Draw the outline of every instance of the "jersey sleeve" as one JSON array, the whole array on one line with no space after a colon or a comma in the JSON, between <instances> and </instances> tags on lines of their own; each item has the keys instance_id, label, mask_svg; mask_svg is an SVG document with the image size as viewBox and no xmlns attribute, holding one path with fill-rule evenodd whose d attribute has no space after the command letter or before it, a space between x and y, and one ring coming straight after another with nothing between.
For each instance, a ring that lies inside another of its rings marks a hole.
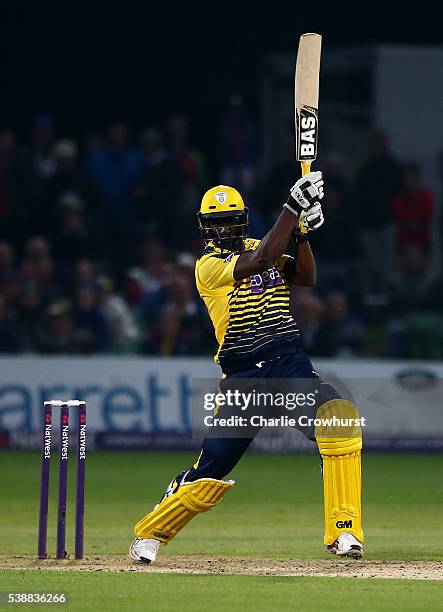
<instances>
[{"instance_id":1,"label":"jersey sleeve","mask_svg":"<svg viewBox=\"0 0 443 612\"><path fill-rule=\"evenodd\" d=\"M294 259L291 255L285 254L283 254L276 260L274 264L278 271L283 271L285 266L287 262L291 260L294 261Z\"/></svg>"},{"instance_id":2,"label":"jersey sleeve","mask_svg":"<svg viewBox=\"0 0 443 612\"><path fill-rule=\"evenodd\" d=\"M232 253L225 257L218 255L211 255L197 262L196 273L197 281L203 288L211 290L234 285L234 269L240 254Z\"/></svg>"},{"instance_id":3,"label":"jersey sleeve","mask_svg":"<svg viewBox=\"0 0 443 612\"><path fill-rule=\"evenodd\" d=\"M295 274L295 261L292 255L284 254L278 258L275 262L275 267L285 280L287 282L291 283Z\"/></svg>"},{"instance_id":4,"label":"jersey sleeve","mask_svg":"<svg viewBox=\"0 0 443 612\"><path fill-rule=\"evenodd\" d=\"M288 260L294 260L293 256L286 254L284 254L275 260L274 265L279 272L282 272ZM260 244L261 240L249 238L245 240L245 250L255 250Z\"/></svg>"}]
</instances>

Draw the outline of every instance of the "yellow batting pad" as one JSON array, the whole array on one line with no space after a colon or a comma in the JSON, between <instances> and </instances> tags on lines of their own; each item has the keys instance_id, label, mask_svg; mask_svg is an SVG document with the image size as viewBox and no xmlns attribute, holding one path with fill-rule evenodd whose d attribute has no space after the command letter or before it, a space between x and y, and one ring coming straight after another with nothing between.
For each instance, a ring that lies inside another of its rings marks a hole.
<instances>
[{"instance_id":1,"label":"yellow batting pad","mask_svg":"<svg viewBox=\"0 0 443 612\"><path fill-rule=\"evenodd\" d=\"M316 418L321 420L323 423L315 428L315 438L343 438L361 440L360 416L356 405L351 401L340 399L336 399L327 402L321 406L317 411Z\"/></svg>"},{"instance_id":2,"label":"yellow batting pad","mask_svg":"<svg viewBox=\"0 0 443 612\"><path fill-rule=\"evenodd\" d=\"M362 529L361 494L361 460L362 438L360 426L351 424L331 427L323 426L316 428L316 437L323 464L324 499L325 517L325 530L324 543L328 545L332 544L340 534L346 531L351 533L363 543L364 535ZM358 410L354 404L345 400L333 400L321 407L317 413L317 418L329 418L334 414L340 419L354 419L359 417Z\"/></svg>"},{"instance_id":3,"label":"yellow batting pad","mask_svg":"<svg viewBox=\"0 0 443 612\"><path fill-rule=\"evenodd\" d=\"M139 521L135 527L136 537L157 539L165 544L169 543L182 528L197 514L208 511L215 507L234 484L234 480L224 481L208 478L204 478L188 483L182 484L176 492L169 496L164 498L154 510Z\"/></svg>"}]
</instances>

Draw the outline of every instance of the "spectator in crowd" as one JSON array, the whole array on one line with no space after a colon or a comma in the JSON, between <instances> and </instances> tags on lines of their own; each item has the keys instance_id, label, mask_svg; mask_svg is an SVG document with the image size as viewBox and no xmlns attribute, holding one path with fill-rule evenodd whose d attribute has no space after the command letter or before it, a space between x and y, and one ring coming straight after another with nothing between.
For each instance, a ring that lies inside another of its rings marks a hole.
<instances>
[{"instance_id":1,"label":"spectator in crowd","mask_svg":"<svg viewBox=\"0 0 443 612\"><path fill-rule=\"evenodd\" d=\"M99 302L108 324L110 337L110 346L112 350L120 352L133 352L138 348L138 344L141 338L140 330L137 324L134 316L130 308L124 299L119 295L114 293L112 281L107 277L102 275L98 277L99 297Z\"/></svg>"},{"instance_id":2,"label":"spectator in crowd","mask_svg":"<svg viewBox=\"0 0 443 612\"><path fill-rule=\"evenodd\" d=\"M15 307L18 296L20 292L20 277L18 272L14 270L10 270L3 275L0 279L0 291L7 306L8 313L10 308L12 311Z\"/></svg>"},{"instance_id":3,"label":"spectator in crowd","mask_svg":"<svg viewBox=\"0 0 443 612\"><path fill-rule=\"evenodd\" d=\"M188 274L192 278L194 278L195 272L196 257L192 254L184 251L184 252L179 253L176 259L176 265L178 269Z\"/></svg>"},{"instance_id":4,"label":"spectator in crowd","mask_svg":"<svg viewBox=\"0 0 443 612\"><path fill-rule=\"evenodd\" d=\"M24 252L26 258L32 261L36 261L41 258L46 256L50 256L51 252L51 248L48 240L44 236L35 235L28 240L25 245Z\"/></svg>"},{"instance_id":5,"label":"spectator in crowd","mask_svg":"<svg viewBox=\"0 0 443 612\"><path fill-rule=\"evenodd\" d=\"M129 269L126 277L125 290L126 296L130 304L138 304L142 297L151 295L160 289L164 272L165 256L165 250L163 242L154 236L148 236L140 243L139 252L140 264Z\"/></svg>"},{"instance_id":6,"label":"spectator in crowd","mask_svg":"<svg viewBox=\"0 0 443 612\"><path fill-rule=\"evenodd\" d=\"M294 144L293 139L288 139L282 146L281 157L274 162L274 165L264 180L258 195L258 200L263 215L268 214L269 220L273 221L281 211L281 203L287 200L288 185L293 184L297 177L297 168L294 162Z\"/></svg>"},{"instance_id":7,"label":"spectator in crowd","mask_svg":"<svg viewBox=\"0 0 443 612\"><path fill-rule=\"evenodd\" d=\"M26 350L31 351L35 348L36 336L38 330L41 322L42 312L42 301L38 286L34 281L27 281L22 284L19 296L17 302L17 312L22 328L24 347Z\"/></svg>"},{"instance_id":8,"label":"spectator in crowd","mask_svg":"<svg viewBox=\"0 0 443 612\"><path fill-rule=\"evenodd\" d=\"M21 218L20 201L17 196L18 184L18 175L16 147L14 133L10 130L0 130L0 235L16 242L20 228L19 226Z\"/></svg>"},{"instance_id":9,"label":"spectator in crowd","mask_svg":"<svg viewBox=\"0 0 443 612\"><path fill-rule=\"evenodd\" d=\"M434 211L434 198L432 192L421 185L421 173L419 165L415 163L408 163L403 166L401 191L392 199L392 205L396 234L396 250L399 255L410 245L414 245L427 254L431 250L432 228L432 223Z\"/></svg>"},{"instance_id":10,"label":"spectator in crowd","mask_svg":"<svg viewBox=\"0 0 443 612\"><path fill-rule=\"evenodd\" d=\"M140 141L143 156L141 173L133 193L133 205L137 224L150 233L154 232L165 241L173 245L183 238L177 224L171 220L177 218L179 205L182 192L182 176L175 158L171 156L166 148L161 132L155 128L148 128L142 133Z\"/></svg>"},{"instance_id":11,"label":"spectator in crowd","mask_svg":"<svg viewBox=\"0 0 443 612\"><path fill-rule=\"evenodd\" d=\"M362 250L364 261L364 292L369 295L386 292L386 273L391 263L392 255L392 246L390 238L390 229L392 222L392 199L399 189L400 181L400 170L398 162L391 154L387 135L381 131L377 131L373 137L367 161L357 175L354 183L352 200L355 204L354 227L359 229Z\"/></svg>"},{"instance_id":12,"label":"spectator in crowd","mask_svg":"<svg viewBox=\"0 0 443 612\"><path fill-rule=\"evenodd\" d=\"M443 287L441 278L435 278L435 273L430 263L430 256L419 246L412 242L406 245L398 258L397 264L389 276L390 312L385 328L383 354L388 357L397 358L420 358L443 359L443 318L441 308L443 304Z\"/></svg>"},{"instance_id":13,"label":"spectator in crowd","mask_svg":"<svg viewBox=\"0 0 443 612\"><path fill-rule=\"evenodd\" d=\"M53 243L53 252L57 262L63 267L65 273L69 273L72 266L78 261L82 259L94 257L95 253L95 242L89 222L86 216L86 207L85 203L77 193L68 191L61 193L58 201L57 220L58 231L54 232Z\"/></svg>"},{"instance_id":14,"label":"spectator in crowd","mask_svg":"<svg viewBox=\"0 0 443 612\"><path fill-rule=\"evenodd\" d=\"M138 304L138 310L145 327L148 338L151 333L156 327L163 308L170 298L175 280L176 268L172 262L164 262L161 266L161 273L158 286L150 291L143 294Z\"/></svg>"},{"instance_id":15,"label":"spectator in crowd","mask_svg":"<svg viewBox=\"0 0 443 612\"><path fill-rule=\"evenodd\" d=\"M255 186L256 147L254 126L243 99L240 95L234 94L229 97L227 109L222 119L220 132L221 168L221 183L227 185L234 185L248 200L252 196Z\"/></svg>"},{"instance_id":16,"label":"spectator in crowd","mask_svg":"<svg viewBox=\"0 0 443 612\"><path fill-rule=\"evenodd\" d=\"M389 287L390 303L393 310L403 312L426 305L428 300L428 292L432 289L434 278L434 273L431 266L429 255L419 246L413 242L405 244L396 264L392 269L388 277Z\"/></svg>"},{"instance_id":17,"label":"spectator in crowd","mask_svg":"<svg viewBox=\"0 0 443 612\"><path fill-rule=\"evenodd\" d=\"M36 332L35 339L35 347L38 352L49 354L62 354L91 353L95 350L94 337L87 331L80 331L75 329L73 315L72 306L70 302L66 300L58 300L48 305L41 322Z\"/></svg>"},{"instance_id":18,"label":"spectator in crowd","mask_svg":"<svg viewBox=\"0 0 443 612\"><path fill-rule=\"evenodd\" d=\"M12 310L8 308L8 304L3 295L0 292L0 353L16 353L21 351L23 347L23 338L21 325L16 319Z\"/></svg>"},{"instance_id":19,"label":"spectator in crowd","mask_svg":"<svg viewBox=\"0 0 443 612\"><path fill-rule=\"evenodd\" d=\"M141 174L141 155L139 151L130 146L128 126L124 123L115 123L110 127L107 142L105 146L91 152L87 164L89 173L103 200L102 221L111 229L119 234L131 232L133 221L128 203Z\"/></svg>"},{"instance_id":20,"label":"spectator in crowd","mask_svg":"<svg viewBox=\"0 0 443 612\"><path fill-rule=\"evenodd\" d=\"M6 241L0 241L0 281L4 276L9 274L15 270L15 256L14 251L10 243Z\"/></svg>"},{"instance_id":21,"label":"spectator in crowd","mask_svg":"<svg viewBox=\"0 0 443 612\"><path fill-rule=\"evenodd\" d=\"M311 240L312 247L316 256L318 275L317 289L322 292L339 291L352 292L355 283L352 272L357 247L355 233L352 223L352 214L343 188L333 182L326 191L323 205L327 216L327 221L318 236L314 236Z\"/></svg>"},{"instance_id":22,"label":"spectator in crowd","mask_svg":"<svg viewBox=\"0 0 443 612\"><path fill-rule=\"evenodd\" d=\"M26 280L34 281L37 284L43 303L47 304L61 297L60 290L55 277L54 263L51 254L50 246L47 240L40 236L35 236L29 240L25 246L25 256L22 262L21 271L22 277Z\"/></svg>"},{"instance_id":23,"label":"spectator in crowd","mask_svg":"<svg viewBox=\"0 0 443 612\"><path fill-rule=\"evenodd\" d=\"M378 229L389 223L392 218L390 205L393 197L398 191L400 183L400 165L391 154L387 135L381 131L377 131L373 136L370 147L367 161L358 173L355 180L354 189L360 203L359 208L362 212L360 221L365 229Z\"/></svg>"},{"instance_id":24,"label":"spectator in crowd","mask_svg":"<svg viewBox=\"0 0 443 612\"><path fill-rule=\"evenodd\" d=\"M315 348L315 354L319 356L330 357L348 357L358 355L362 350L365 337L364 329L360 317L350 311L347 297L344 293L338 292L334 292L329 294L325 297L322 321L318 333Z\"/></svg>"},{"instance_id":25,"label":"spectator in crowd","mask_svg":"<svg viewBox=\"0 0 443 612\"><path fill-rule=\"evenodd\" d=\"M49 182L48 188L47 205L47 211L46 215L51 224L50 226L51 236L55 236L57 231L59 219L59 209L60 199L67 193L74 194L80 201L81 199L85 210L87 204L90 212L95 211L98 205L97 202L98 197L95 189L92 183L78 163L78 154L77 145L73 141L65 139L57 142L54 147L55 167L55 171Z\"/></svg>"},{"instance_id":26,"label":"spectator in crowd","mask_svg":"<svg viewBox=\"0 0 443 612\"><path fill-rule=\"evenodd\" d=\"M106 350L110 343L110 335L108 322L103 309L99 302L99 289L97 283L89 283L82 286L78 289L76 300L76 328L88 332L94 339L94 343L96 350L102 352Z\"/></svg>"},{"instance_id":27,"label":"spectator in crowd","mask_svg":"<svg viewBox=\"0 0 443 612\"><path fill-rule=\"evenodd\" d=\"M190 217L195 213L202 194L205 190L208 184L206 162L202 153L194 147L191 147L189 143L189 124L187 118L181 114L175 114L168 120L167 131L171 154L178 165L180 171L183 188L182 197L180 203L181 221L188 226Z\"/></svg>"},{"instance_id":28,"label":"spectator in crowd","mask_svg":"<svg viewBox=\"0 0 443 612\"><path fill-rule=\"evenodd\" d=\"M200 332L205 323L201 302L196 295L193 280L185 270L175 270L174 280L170 288L169 295L159 313L157 325L152 329L146 345L146 352L164 355L178 355L197 354L206 349L205 343L206 337Z\"/></svg>"},{"instance_id":29,"label":"spectator in crowd","mask_svg":"<svg viewBox=\"0 0 443 612\"><path fill-rule=\"evenodd\" d=\"M323 173L327 182L328 186L333 186L335 190L339 192L343 200L349 200L349 189L348 185L349 181L347 165L345 158L341 152L337 150L331 150L326 154L323 168L324 168Z\"/></svg>"},{"instance_id":30,"label":"spectator in crowd","mask_svg":"<svg viewBox=\"0 0 443 612\"><path fill-rule=\"evenodd\" d=\"M74 290L77 290L80 286L96 282L96 272L95 267L93 261L87 258L84 258L77 261L74 271L73 275L74 279Z\"/></svg>"},{"instance_id":31,"label":"spectator in crowd","mask_svg":"<svg viewBox=\"0 0 443 612\"><path fill-rule=\"evenodd\" d=\"M34 118L32 126L31 145L23 150L23 162L28 165L29 171L39 178L46 179L52 177L55 171L54 143L55 139L54 119L48 114L40 114Z\"/></svg>"},{"instance_id":32,"label":"spectator in crowd","mask_svg":"<svg viewBox=\"0 0 443 612\"><path fill-rule=\"evenodd\" d=\"M100 130L94 128L87 132L84 138L83 146L88 160L92 153L93 154L97 152L102 150L106 145L106 140L103 134Z\"/></svg>"},{"instance_id":33,"label":"spectator in crowd","mask_svg":"<svg viewBox=\"0 0 443 612\"><path fill-rule=\"evenodd\" d=\"M31 144L23 149L19 160L18 177L18 182L20 189L18 196L20 198L23 210L24 223L28 232L44 232L46 228L46 207L49 182L56 170L56 163L54 153L55 130L53 118L45 113L35 117L32 125Z\"/></svg>"},{"instance_id":34,"label":"spectator in crowd","mask_svg":"<svg viewBox=\"0 0 443 612\"><path fill-rule=\"evenodd\" d=\"M48 303L61 297L61 291L59 286L58 286L55 278L54 263L50 256L46 256L35 262L34 266L33 277L39 289L40 294L44 303Z\"/></svg>"},{"instance_id":35,"label":"spectator in crowd","mask_svg":"<svg viewBox=\"0 0 443 612\"><path fill-rule=\"evenodd\" d=\"M96 287L98 292L98 283L99 273L102 273L102 270L99 271L95 262L88 258L84 258L77 261L71 270L71 274L66 277L68 281L65 292L75 306L77 302L77 298L82 288L86 286L92 287Z\"/></svg>"},{"instance_id":36,"label":"spectator in crowd","mask_svg":"<svg viewBox=\"0 0 443 612\"><path fill-rule=\"evenodd\" d=\"M321 325L323 310L323 305L321 300L317 294L311 289L307 288L301 288L297 290L295 303L292 307L295 319L300 326L301 330L301 338L304 349L311 354L317 354L317 347L318 337Z\"/></svg>"},{"instance_id":37,"label":"spectator in crowd","mask_svg":"<svg viewBox=\"0 0 443 612\"><path fill-rule=\"evenodd\" d=\"M21 264L21 270L22 274L25 279L34 280L34 271L35 267L41 259L51 256L51 248L49 242L44 236L32 236L25 244L24 249L24 255Z\"/></svg>"},{"instance_id":38,"label":"spectator in crowd","mask_svg":"<svg viewBox=\"0 0 443 612\"><path fill-rule=\"evenodd\" d=\"M11 323L15 327L20 325L20 320L15 321L15 317L11 315L14 311L20 290L20 280L18 272L15 266L15 254L11 245L6 241L0 241L0 297L2 304L4 325L9 329Z\"/></svg>"}]
</instances>

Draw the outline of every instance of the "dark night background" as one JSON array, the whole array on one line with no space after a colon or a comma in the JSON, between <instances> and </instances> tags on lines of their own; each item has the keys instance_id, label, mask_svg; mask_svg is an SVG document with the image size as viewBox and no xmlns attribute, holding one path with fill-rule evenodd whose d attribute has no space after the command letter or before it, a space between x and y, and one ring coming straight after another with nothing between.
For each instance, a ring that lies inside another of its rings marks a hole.
<instances>
[{"instance_id":1,"label":"dark night background","mask_svg":"<svg viewBox=\"0 0 443 612\"><path fill-rule=\"evenodd\" d=\"M257 111L258 77L262 57L268 53L293 52L295 57L299 33L313 31L322 32L326 46L373 43L439 44L442 40L441 19L435 17L438 3L420 3L420 11L415 2L383 2L361 3L346 0L338 3L280 2L226 2L2 2L1 28L2 84L2 122L23 132L35 112L50 112L55 115L60 131L68 133L110 123L115 118L126 118L136 127L145 127L147 116L160 123L171 111L184 110L189 114L196 139L201 145L208 145L219 111L230 91L239 91L245 96L252 111Z\"/></svg>"}]
</instances>

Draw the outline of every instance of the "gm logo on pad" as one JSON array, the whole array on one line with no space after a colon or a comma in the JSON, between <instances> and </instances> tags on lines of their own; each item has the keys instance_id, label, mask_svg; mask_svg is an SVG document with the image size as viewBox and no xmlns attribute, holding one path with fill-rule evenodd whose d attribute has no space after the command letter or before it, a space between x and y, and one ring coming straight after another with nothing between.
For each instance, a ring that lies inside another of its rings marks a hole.
<instances>
[{"instance_id":1,"label":"gm logo on pad","mask_svg":"<svg viewBox=\"0 0 443 612\"><path fill-rule=\"evenodd\" d=\"M218 203L222 204L226 202L227 197L227 193L225 192L217 192L215 195L215 197Z\"/></svg>"},{"instance_id":2,"label":"gm logo on pad","mask_svg":"<svg viewBox=\"0 0 443 612\"><path fill-rule=\"evenodd\" d=\"M336 522L336 527L339 528L352 528L352 520L349 520L341 521L340 520Z\"/></svg>"}]
</instances>

